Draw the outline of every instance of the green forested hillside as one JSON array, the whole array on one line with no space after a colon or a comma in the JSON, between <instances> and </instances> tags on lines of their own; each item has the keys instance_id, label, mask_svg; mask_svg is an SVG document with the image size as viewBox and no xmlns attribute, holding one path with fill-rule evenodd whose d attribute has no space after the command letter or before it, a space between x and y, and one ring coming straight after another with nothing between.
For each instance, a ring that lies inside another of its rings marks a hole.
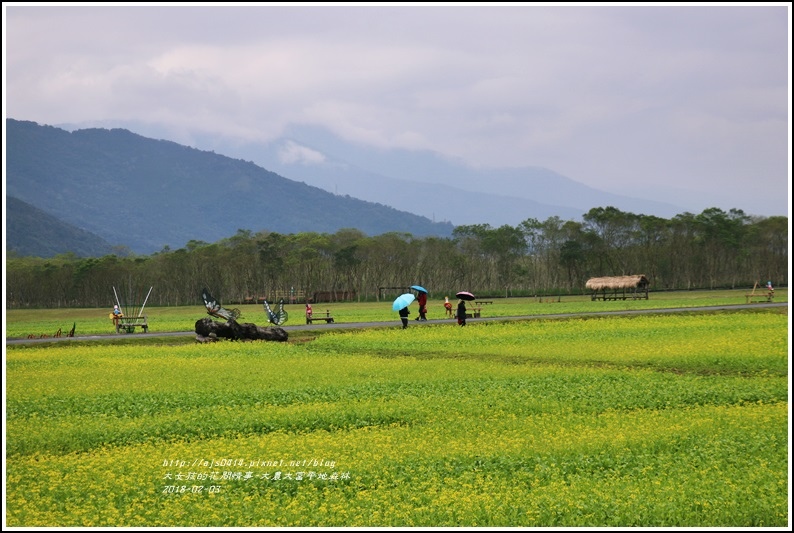
<instances>
[{"instance_id":1,"label":"green forested hillside","mask_svg":"<svg viewBox=\"0 0 794 533\"><path fill-rule=\"evenodd\" d=\"M71 253L79 257L95 257L117 252L109 243L94 234L66 223L14 197L8 197L6 201L6 251L22 256L50 257L61 254Z\"/></svg>"},{"instance_id":2,"label":"green forested hillside","mask_svg":"<svg viewBox=\"0 0 794 533\"><path fill-rule=\"evenodd\" d=\"M418 236L450 236L453 229L451 223L435 223L426 218L347 196L338 196L308 185L290 180L247 162L161 140L148 139L125 130L88 129L71 132L30 122L6 119L7 193L65 222L94 233L110 243L125 246L138 253L151 253L167 247L180 247L192 239L212 242L233 235L240 229L256 231L266 230L284 233L305 232L333 232L343 228L355 228L369 235L391 232L406 232Z\"/></svg>"}]
</instances>

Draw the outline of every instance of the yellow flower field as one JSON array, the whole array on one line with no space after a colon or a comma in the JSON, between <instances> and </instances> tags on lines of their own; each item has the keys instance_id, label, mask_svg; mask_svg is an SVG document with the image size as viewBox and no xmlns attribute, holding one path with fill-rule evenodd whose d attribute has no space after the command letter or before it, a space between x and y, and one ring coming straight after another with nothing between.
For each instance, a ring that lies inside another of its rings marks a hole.
<instances>
[{"instance_id":1,"label":"yellow flower field","mask_svg":"<svg viewBox=\"0 0 794 533\"><path fill-rule=\"evenodd\" d=\"M650 527L780 527L788 525L788 318L785 312L768 311L480 323L330 332L303 343L221 342L214 344L88 344L6 348L7 525L17 527L291 526Z\"/></svg>"}]
</instances>

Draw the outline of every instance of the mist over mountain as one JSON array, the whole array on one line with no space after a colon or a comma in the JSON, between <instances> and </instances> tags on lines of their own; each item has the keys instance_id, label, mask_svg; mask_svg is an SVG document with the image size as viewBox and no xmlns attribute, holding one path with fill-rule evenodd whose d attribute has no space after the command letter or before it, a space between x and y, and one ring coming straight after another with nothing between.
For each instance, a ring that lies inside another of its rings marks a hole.
<instances>
[{"instance_id":1,"label":"mist over mountain","mask_svg":"<svg viewBox=\"0 0 794 533\"><path fill-rule=\"evenodd\" d=\"M254 145L240 146L225 145L223 149L233 153L257 155L259 163L285 175L325 189L355 190L357 197L376 202L388 197L392 206L403 209L413 206L413 212L427 216L435 215L456 225L487 223L496 226L507 224L515 226L528 218L543 220L551 216L557 216L564 220L577 219L594 207L613 206L626 211L669 218L684 211L680 206L605 192L582 184L544 167L500 168L475 168L433 152L397 149L379 150L343 141L318 128L294 127L289 130L288 136L272 142L265 150ZM416 197L406 197L405 190L412 190L420 194L427 189L436 193L432 203L418 204Z\"/></svg>"},{"instance_id":2,"label":"mist over mountain","mask_svg":"<svg viewBox=\"0 0 794 533\"><path fill-rule=\"evenodd\" d=\"M169 141L147 138L124 129L80 129L72 132L31 122L6 119L6 193L66 223L96 235L114 245L128 246L135 253L149 254L167 247L180 247L192 240L212 242L234 235L238 230L271 231L286 234L304 232L333 233L343 228L356 228L368 235L402 231L417 236L450 236L454 226L377 203L361 200L348 195L335 195L319 188L285 178L251 162L185 146Z\"/></svg>"}]
</instances>

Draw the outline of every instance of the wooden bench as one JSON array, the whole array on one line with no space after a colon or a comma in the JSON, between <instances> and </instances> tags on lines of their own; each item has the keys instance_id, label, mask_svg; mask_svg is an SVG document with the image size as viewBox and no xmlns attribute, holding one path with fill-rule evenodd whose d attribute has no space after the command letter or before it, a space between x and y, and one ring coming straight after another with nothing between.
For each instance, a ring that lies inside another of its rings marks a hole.
<instances>
[{"instance_id":1,"label":"wooden bench","mask_svg":"<svg viewBox=\"0 0 794 533\"><path fill-rule=\"evenodd\" d=\"M474 305L468 309L472 311L466 313L466 319L473 318L480 318L481 314L482 304L493 304L493 301L476 300L471 302Z\"/></svg>"},{"instance_id":2,"label":"wooden bench","mask_svg":"<svg viewBox=\"0 0 794 533\"><path fill-rule=\"evenodd\" d=\"M318 321L322 320L326 323L334 323L334 318L330 315L330 311L326 309L325 315L316 315L314 314L310 315L306 314L306 323L311 325L314 321Z\"/></svg>"},{"instance_id":3,"label":"wooden bench","mask_svg":"<svg viewBox=\"0 0 794 533\"><path fill-rule=\"evenodd\" d=\"M467 312L466 314L466 318L480 318L481 316L481 307L474 307L472 308L471 309L471 313Z\"/></svg>"},{"instance_id":4,"label":"wooden bench","mask_svg":"<svg viewBox=\"0 0 794 533\"><path fill-rule=\"evenodd\" d=\"M116 333L134 333L136 327L142 328L144 333L148 332L148 324L147 315L137 317L122 317L113 319L116 331Z\"/></svg>"},{"instance_id":5,"label":"wooden bench","mask_svg":"<svg viewBox=\"0 0 794 533\"><path fill-rule=\"evenodd\" d=\"M774 291L769 291L765 293L751 293L745 294L746 299L746 303L769 303L773 302L774 295Z\"/></svg>"}]
</instances>

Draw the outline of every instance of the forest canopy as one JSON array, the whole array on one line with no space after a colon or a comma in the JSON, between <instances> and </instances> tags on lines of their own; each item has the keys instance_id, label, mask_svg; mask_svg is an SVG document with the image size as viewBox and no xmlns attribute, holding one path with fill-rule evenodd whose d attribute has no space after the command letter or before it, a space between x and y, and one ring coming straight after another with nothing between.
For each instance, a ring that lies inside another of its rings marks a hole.
<instances>
[{"instance_id":1,"label":"forest canopy","mask_svg":"<svg viewBox=\"0 0 794 533\"><path fill-rule=\"evenodd\" d=\"M376 300L381 287L421 285L438 294L470 289L479 295L508 296L585 293L585 282L592 277L644 274L653 290L751 287L758 280L772 280L775 285L788 285L788 217L749 217L740 210L705 209L701 214L684 213L668 219L625 212L612 207L590 209L579 223L551 217L542 222L531 218L514 227L507 225L495 228L486 224L455 227L452 237L415 237L409 233L387 233L371 237L356 229L341 229L332 234L311 232L290 234L244 230L217 242L189 241L185 247L175 250L167 248L148 256L80 258L68 253L49 259L7 256L6 307L102 307L113 303L113 287L154 286L149 306L197 305L202 287L210 287L215 295L226 302L290 294L305 298L319 291L332 294L354 294L357 300Z\"/></svg>"}]
</instances>

